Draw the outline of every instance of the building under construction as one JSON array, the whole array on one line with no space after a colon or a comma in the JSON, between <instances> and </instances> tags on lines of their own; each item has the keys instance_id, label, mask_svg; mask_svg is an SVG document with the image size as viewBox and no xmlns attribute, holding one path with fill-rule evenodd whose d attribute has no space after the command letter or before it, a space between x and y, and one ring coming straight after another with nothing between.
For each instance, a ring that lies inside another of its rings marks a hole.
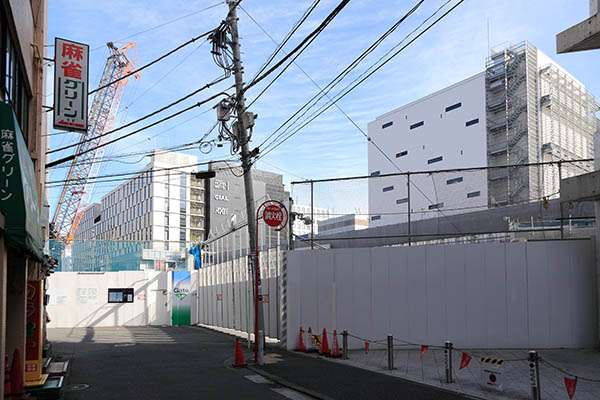
<instances>
[{"instance_id":1,"label":"building under construction","mask_svg":"<svg viewBox=\"0 0 600 400\"><path fill-rule=\"evenodd\" d=\"M520 44L507 47L500 51L492 51L486 62L486 103L488 166L517 165L552 161L593 158L593 137L598 121L594 113L599 109L594 98L581 83L530 43L526 41ZM493 169L488 171L488 191L490 206L520 203L547 197L558 197L560 179L593 170L593 162L538 167Z\"/></svg>"},{"instance_id":2,"label":"building under construction","mask_svg":"<svg viewBox=\"0 0 600 400\"><path fill-rule=\"evenodd\" d=\"M369 223L371 227L405 222L410 208L412 221L485 209L491 207L525 203L558 197L560 179L592 171L593 162L584 162L531 166L527 164L553 161L591 159L594 153L593 136L598 126L596 101L580 82L526 40L518 45L507 45L498 51L492 50L485 63L484 71L385 114L370 123L368 155L369 174L376 179L369 179ZM423 172L473 167L475 170L411 175L411 184L415 190L409 193L406 177L376 177L400 171Z\"/></svg>"}]
</instances>

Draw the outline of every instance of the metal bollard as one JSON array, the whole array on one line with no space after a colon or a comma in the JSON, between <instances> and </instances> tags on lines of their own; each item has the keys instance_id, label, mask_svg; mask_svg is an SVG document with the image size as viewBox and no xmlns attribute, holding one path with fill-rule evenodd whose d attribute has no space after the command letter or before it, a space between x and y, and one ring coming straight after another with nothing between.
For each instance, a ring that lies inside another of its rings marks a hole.
<instances>
[{"instance_id":1,"label":"metal bollard","mask_svg":"<svg viewBox=\"0 0 600 400\"><path fill-rule=\"evenodd\" d=\"M347 360L348 358L348 331L346 330L345 329L342 333L342 348L343 346L342 353L342 359Z\"/></svg>"},{"instance_id":2,"label":"metal bollard","mask_svg":"<svg viewBox=\"0 0 600 400\"><path fill-rule=\"evenodd\" d=\"M539 378L539 359L536 351L529 351L528 357L530 377L531 391L531 400L541 400L541 392Z\"/></svg>"},{"instance_id":3,"label":"metal bollard","mask_svg":"<svg viewBox=\"0 0 600 400\"><path fill-rule=\"evenodd\" d=\"M444 350L445 368L446 383L452 383L452 350L453 346L452 342L448 341L446 341L444 346Z\"/></svg>"},{"instance_id":4,"label":"metal bollard","mask_svg":"<svg viewBox=\"0 0 600 400\"><path fill-rule=\"evenodd\" d=\"M388 362L388 370L392 370L394 369L393 348L393 337L391 334L387 336L387 342Z\"/></svg>"},{"instance_id":5,"label":"metal bollard","mask_svg":"<svg viewBox=\"0 0 600 400\"><path fill-rule=\"evenodd\" d=\"M257 340L258 348L258 365L263 367L264 363L264 333L261 329L258 332L258 342Z\"/></svg>"}]
</instances>

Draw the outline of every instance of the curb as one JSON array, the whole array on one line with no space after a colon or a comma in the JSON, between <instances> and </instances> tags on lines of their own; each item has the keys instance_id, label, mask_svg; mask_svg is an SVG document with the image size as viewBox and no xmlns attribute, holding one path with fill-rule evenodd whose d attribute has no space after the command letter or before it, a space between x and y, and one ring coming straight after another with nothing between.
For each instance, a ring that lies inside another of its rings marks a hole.
<instances>
[{"instance_id":1,"label":"curb","mask_svg":"<svg viewBox=\"0 0 600 400\"><path fill-rule=\"evenodd\" d=\"M301 393L309 396L316 399L321 400L336 400L332 398L290 382L277 376L267 372L253 365L248 365L246 368L251 371L271 380L276 383L282 386L287 387Z\"/></svg>"}]
</instances>

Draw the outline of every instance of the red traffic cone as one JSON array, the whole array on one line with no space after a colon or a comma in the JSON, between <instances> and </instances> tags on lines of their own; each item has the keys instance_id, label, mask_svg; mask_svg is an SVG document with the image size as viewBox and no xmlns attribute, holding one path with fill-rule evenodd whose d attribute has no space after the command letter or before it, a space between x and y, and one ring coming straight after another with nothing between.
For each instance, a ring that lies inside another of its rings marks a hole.
<instances>
[{"instance_id":1,"label":"red traffic cone","mask_svg":"<svg viewBox=\"0 0 600 400\"><path fill-rule=\"evenodd\" d=\"M233 366L236 367L243 367L247 366L247 363L245 363L240 343L238 337L236 337L235 352L235 360Z\"/></svg>"},{"instance_id":2,"label":"red traffic cone","mask_svg":"<svg viewBox=\"0 0 600 400\"><path fill-rule=\"evenodd\" d=\"M300 326L298 343L298 347L297 347L296 351L306 351L306 346L304 343L304 330L303 332L302 326Z\"/></svg>"},{"instance_id":3,"label":"red traffic cone","mask_svg":"<svg viewBox=\"0 0 600 400\"><path fill-rule=\"evenodd\" d=\"M331 357L337 358L342 356L342 355L339 350L339 346L337 337L337 333L335 329L334 330L333 335L332 346L330 354L330 358Z\"/></svg>"},{"instance_id":4,"label":"red traffic cone","mask_svg":"<svg viewBox=\"0 0 600 400\"><path fill-rule=\"evenodd\" d=\"M10 393L12 392L11 388L10 371L8 360L8 356L9 355L5 354L5 365L4 386L4 391L5 395Z\"/></svg>"},{"instance_id":5,"label":"red traffic cone","mask_svg":"<svg viewBox=\"0 0 600 400\"><path fill-rule=\"evenodd\" d=\"M12 368L11 367L10 373L11 389L13 396L17 396L24 394L24 387L23 372L21 366L21 362L20 349L16 348L13 354L13 359L11 364Z\"/></svg>"},{"instance_id":6,"label":"red traffic cone","mask_svg":"<svg viewBox=\"0 0 600 400\"><path fill-rule=\"evenodd\" d=\"M329 353L330 351L328 343L326 330L324 327L322 337L320 350L319 352L321 355Z\"/></svg>"},{"instance_id":7,"label":"red traffic cone","mask_svg":"<svg viewBox=\"0 0 600 400\"><path fill-rule=\"evenodd\" d=\"M313 336L311 327L309 325L308 332L308 340L307 340L305 352L309 353L310 352L314 352L316 351L314 347L313 346Z\"/></svg>"}]
</instances>

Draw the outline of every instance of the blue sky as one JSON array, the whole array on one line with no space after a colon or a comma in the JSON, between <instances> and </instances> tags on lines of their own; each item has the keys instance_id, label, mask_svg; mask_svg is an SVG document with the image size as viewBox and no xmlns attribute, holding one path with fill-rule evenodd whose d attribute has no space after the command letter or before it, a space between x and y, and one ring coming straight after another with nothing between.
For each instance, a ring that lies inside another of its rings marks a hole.
<instances>
[{"instance_id":1,"label":"blue sky","mask_svg":"<svg viewBox=\"0 0 600 400\"><path fill-rule=\"evenodd\" d=\"M600 51L556 55L555 43L556 34L588 17L588 2L583 0L532 0L525 2L517 0L467 0L452 13L364 83L337 104L366 132L368 123L384 113L482 71L488 51L488 26L490 47L529 40L583 83L593 93L600 97L600 81L594 67L600 64ZM121 46L135 40L140 64L145 64L191 38L216 27L226 14L227 6L223 4L144 33L140 32L216 4L218 0L190 1L124 0L80 1L54 0L49 5L49 45L53 44L55 36L90 44L90 87L96 87L108 53L105 42L112 41ZM303 178L318 178L367 174L367 143L363 135L334 106L259 162L257 168L284 174L284 183ZM349 4L306 51L298 58L297 63L321 86L325 85L415 4L411 1L352 0ZM134 120L200 87L222 73L210 57L210 45L199 43L190 45L161 62L143 71L139 80L131 80L126 88L115 126ZM254 131L252 147L259 144L318 90L298 68L292 66L250 109L259 115ZM199 139L216 120L212 105L208 104L115 144L106 149L106 157L182 144ZM242 5L276 41L280 41L313 1L307 0L243 0ZM246 83L269 56L276 45L242 12L238 12ZM426 0L424 4L348 78L348 83L442 4L446 0ZM315 11L286 47L289 51L337 5L338 0L322 0ZM103 163L99 175L140 170L150 161L140 155ZM143 125L225 89L233 83L233 78L140 125ZM205 155L196 149L188 152L197 155L200 162L231 156L227 146ZM51 135L50 148L60 147L78 140L77 134ZM97 200L120 183L97 183L93 200ZM63 179L67 168L53 168L49 181ZM59 192L52 188L49 198L52 214ZM258 86L247 93L249 102L258 94L262 86ZM69 154L73 149L51 155L51 160ZM115 137L133 129L117 132ZM52 91L50 78L48 93Z\"/></svg>"}]
</instances>

